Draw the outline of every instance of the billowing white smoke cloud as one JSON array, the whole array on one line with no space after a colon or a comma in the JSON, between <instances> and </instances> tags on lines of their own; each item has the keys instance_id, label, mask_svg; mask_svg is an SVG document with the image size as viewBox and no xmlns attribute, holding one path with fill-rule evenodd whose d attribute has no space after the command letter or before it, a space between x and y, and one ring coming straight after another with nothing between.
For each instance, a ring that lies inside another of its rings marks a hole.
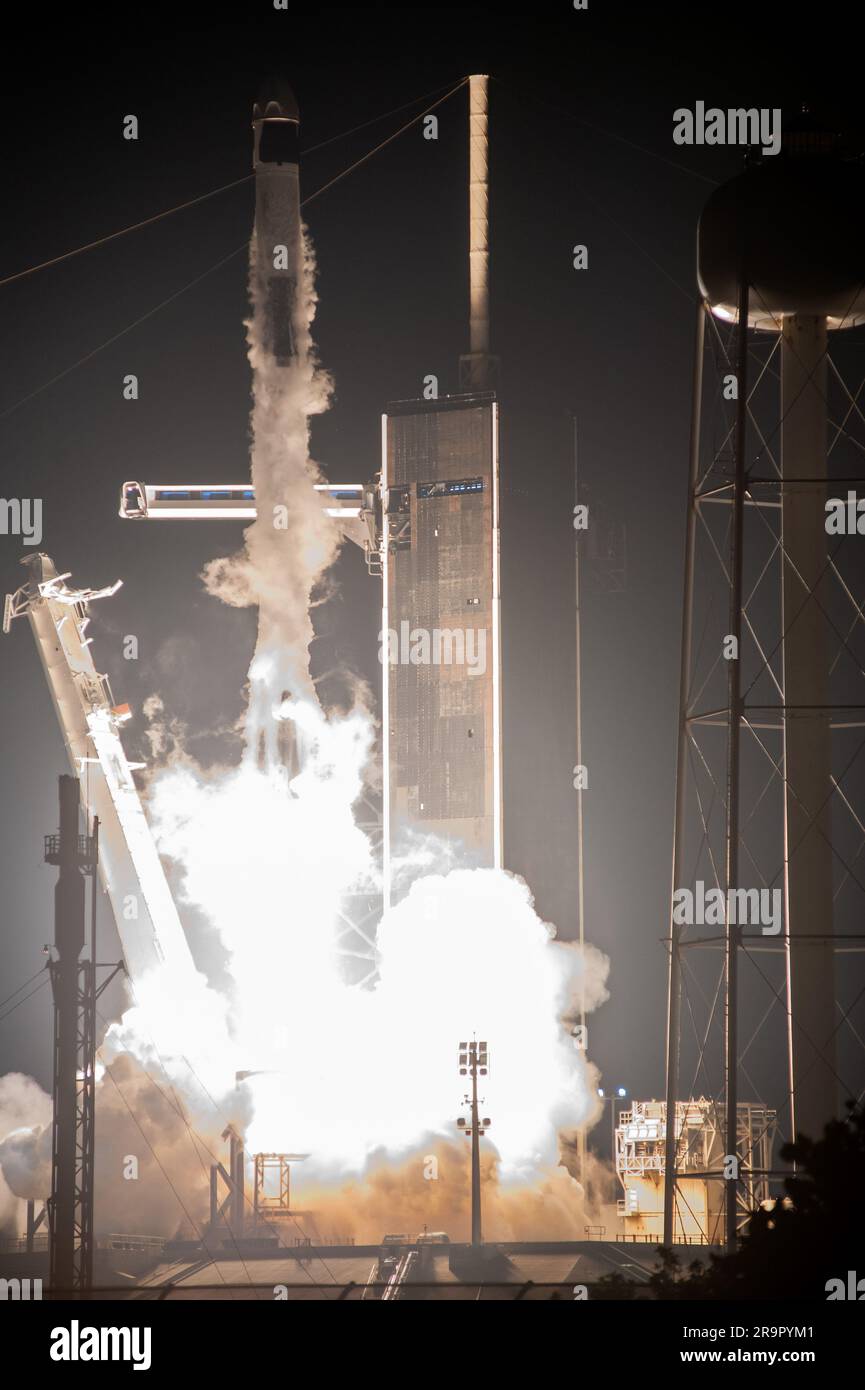
<instances>
[{"instance_id":1,"label":"billowing white smoke cloud","mask_svg":"<svg viewBox=\"0 0 865 1390\"><path fill-rule=\"evenodd\" d=\"M555 942L553 929L538 918L526 883L510 874L476 868L416 880L406 897L385 917L380 934L380 982L375 1001L384 1017L388 1041L406 1037L409 1045L388 1060L387 1070L400 1096L408 1097L400 1127L403 1144L411 1141L411 1124L452 1135L453 1129L457 1044L473 1034L489 1043L492 1068L480 1086L495 1127L490 1132L502 1162L502 1176L533 1176L558 1162L557 1132L581 1126L596 1109L586 1069L580 1065L569 1025L578 1016L581 991L588 1011L606 998L607 961L597 950Z\"/></svg>"},{"instance_id":2,"label":"billowing white smoke cloud","mask_svg":"<svg viewBox=\"0 0 865 1390\"><path fill-rule=\"evenodd\" d=\"M21 1228L23 1207L26 1200L43 1198L50 1189L52 1100L33 1079L19 1073L10 1073L0 1078L0 1232L15 1236Z\"/></svg>"},{"instance_id":3,"label":"billowing white smoke cloud","mask_svg":"<svg viewBox=\"0 0 865 1390\"><path fill-rule=\"evenodd\" d=\"M252 240L251 289L253 314L248 324L249 357L253 373L252 448L252 479L256 492L258 518L245 534L244 551L230 559L213 561L204 572L207 590L231 605L258 607L258 639L251 667L247 735L248 756L275 768L284 762L277 711L286 697L316 703L309 672L308 650L313 634L310 612L312 592L336 557L341 539L313 489L324 478L309 456L309 418L327 409L333 384L316 360L310 329L315 310L314 258L306 235L293 324L297 356L289 366L279 366L262 343L264 312Z\"/></svg>"},{"instance_id":4,"label":"billowing white smoke cloud","mask_svg":"<svg viewBox=\"0 0 865 1390\"><path fill-rule=\"evenodd\" d=\"M297 702L289 715L301 733L306 754L303 769L289 784L280 769L261 769L247 760L238 768L209 779L198 778L186 767L157 778L150 810L159 847L183 867L183 899L199 908L214 927L226 952L232 981L232 1012L238 1068L271 1067L283 1060L288 1022L302 1016L308 1029L317 1008L329 1022L332 990L339 985L336 933L342 901L351 884L374 874L370 843L354 822L351 809L362 788L362 769L368 757L373 730L362 711L327 721L315 705ZM296 1072L298 1052L293 1050L291 1065Z\"/></svg>"},{"instance_id":5,"label":"billowing white smoke cloud","mask_svg":"<svg viewBox=\"0 0 865 1390\"><path fill-rule=\"evenodd\" d=\"M557 1133L583 1124L595 1109L591 1079L570 1034L583 990L587 1010L604 1000L607 962L597 951L559 943L535 912L527 885L512 875L490 870L459 870L417 879L406 896L385 918L378 936L379 978L373 990L357 990L346 982L337 947L339 912L345 890L372 870L369 845L350 815L368 745L369 723L359 714L320 723L313 736L307 711L309 762L288 793L280 780L246 766L213 782L198 780L186 770L160 778L153 806L158 842L183 865L184 897L212 920L231 959L237 1066L269 1073L249 1079L255 1113L247 1137L253 1151L310 1151L306 1172L337 1177L361 1172L371 1155L383 1148L398 1158L427 1136L452 1136L461 1094L456 1068L457 1043L475 1033L489 1042L495 1062L482 1091L495 1117L495 1140L505 1178L531 1174L558 1161Z\"/></svg>"}]
</instances>

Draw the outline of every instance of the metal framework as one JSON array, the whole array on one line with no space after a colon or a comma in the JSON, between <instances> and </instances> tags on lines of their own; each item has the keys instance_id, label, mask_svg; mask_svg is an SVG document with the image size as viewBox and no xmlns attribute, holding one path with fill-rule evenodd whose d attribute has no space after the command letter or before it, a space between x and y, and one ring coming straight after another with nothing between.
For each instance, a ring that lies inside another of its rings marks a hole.
<instances>
[{"instance_id":1,"label":"metal framework","mask_svg":"<svg viewBox=\"0 0 865 1390\"><path fill-rule=\"evenodd\" d=\"M361 884L345 894L339 910L336 937L336 950L345 963L347 974L351 969L351 963L358 962L356 978L351 982L358 988L371 985L378 977L377 933L383 910L383 895L380 887ZM383 831L381 800L376 793L365 791L355 809L355 821L359 829L367 836L378 863L381 862Z\"/></svg>"},{"instance_id":2,"label":"metal framework","mask_svg":"<svg viewBox=\"0 0 865 1390\"><path fill-rule=\"evenodd\" d=\"M79 834L79 788L76 778L60 777L60 832L45 837L45 861L60 868L55 895L55 944L48 963L54 1003L52 1159L51 1195L46 1204L49 1230L49 1283L52 1288L87 1290L92 1285L94 1244L93 1227L95 1126L96 1001L124 964L116 964L98 988L96 982L96 887L98 871L99 822L94 820L92 834ZM91 913L88 956L80 958L85 944L84 875L90 879ZM27 1240L29 1249L42 1218L35 1222L28 1207Z\"/></svg>"},{"instance_id":3,"label":"metal framework","mask_svg":"<svg viewBox=\"0 0 865 1390\"><path fill-rule=\"evenodd\" d=\"M48 1242L48 1236L38 1236L39 1228L44 1224L47 1232L49 1224L48 1217L48 1204L44 1201L37 1216L36 1211L36 1199L28 1199L26 1205L26 1222L24 1247L29 1254L35 1250L37 1241Z\"/></svg>"},{"instance_id":4,"label":"metal framework","mask_svg":"<svg viewBox=\"0 0 865 1390\"><path fill-rule=\"evenodd\" d=\"M676 1144L676 1167L680 1188L672 1236L673 1242L718 1244L722 1240L724 1221L724 1167L726 1127L723 1106L703 1096L676 1105L674 1116ZM618 1204L618 1214L625 1219L645 1216L640 1201L640 1189L648 1190L653 1197L650 1220L662 1214L655 1195L665 1179L666 1103L662 1101L633 1102L630 1108L621 1112L615 1131L615 1169L625 1194ZM737 1230L741 1231L755 1208L770 1197L769 1181L777 1132L777 1114L763 1106L739 1101L737 1108L735 1155L738 1159L740 1179L737 1189ZM686 1181L691 1195L682 1189ZM694 1200L698 1190L702 1200Z\"/></svg>"},{"instance_id":5,"label":"metal framework","mask_svg":"<svg viewBox=\"0 0 865 1390\"><path fill-rule=\"evenodd\" d=\"M218 1160L210 1166L210 1192L209 1233L215 1232L223 1219L236 1240L243 1236L245 1220L245 1153L243 1140L233 1125L229 1124L222 1133L221 1138L229 1141L229 1164L228 1169ZM219 1188L220 1178L225 1188L225 1194L221 1202Z\"/></svg>"},{"instance_id":6,"label":"metal framework","mask_svg":"<svg viewBox=\"0 0 865 1390\"><path fill-rule=\"evenodd\" d=\"M290 1164L308 1158L310 1154L294 1153L259 1153L254 1156L254 1210L256 1223L263 1219L293 1218L290 1199Z\"/></svg>"},{"instance_id":7,"label":"metal framework","mask_svg":"<svg viewBox=\"0 0 865 1390\"><path fill-rule=\"evenodd\" d=\"M741 1090L750 1093L753 1117L777 1115L781 1132L820 1135L822 1123L838 1111L838 1096L862 1099L852 1060L862 1047L863 969L860 894L865 894L863 785L857 762L865 743L865 623L854 539L825 535L826 500L864 482L865 416L843 370L856 332L827 336L825 319L778 318L775 332L748 329L748 286L743 273L737 320L726 324L700 303L697 321L686 552L668 991L664 1240L673 1239L681 1156L672 1119L678 1104L700 1093L722 1108L726 1155L737 1152ZM683 922L677 894L722 893L722 916ZM746 1191L740 1173L727 1179L725 1241L734 1244ZM771 920L734 920L730 892L767 895ZM851 954L843 971L834 969L839 951ZM763 1145L758 1119L748 1147ZM782 1175L767 1162L767 1180Z\"/></svg>"}]
</instances>

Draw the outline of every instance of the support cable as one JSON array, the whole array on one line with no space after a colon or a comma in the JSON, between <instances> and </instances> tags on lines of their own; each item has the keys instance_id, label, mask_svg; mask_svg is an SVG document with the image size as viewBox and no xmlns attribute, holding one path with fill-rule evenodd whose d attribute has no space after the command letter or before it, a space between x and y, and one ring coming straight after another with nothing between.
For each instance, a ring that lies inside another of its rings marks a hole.
<instances>
[{"instance_id":1,"label":"support cable","mask_svg":"<svg viewBox=\"0 0 865 1390\"><path fill-rule=\"evenodd\" d=\"M248 237L244 242L154 307L83 356L74 363L23 397L0 413L0 420L5 419L25 404L90 360L106 348L166 307L249 247ZM463 87L468 79L462 79L461 82L383 141L299 203L302 209L370 159L413 125ZM119 231L102 240L110 240L125 233ZM168 215L177 208L148 220L155 220ZM255 176L249 175L239 183ZM65 254L74 256L78 251ZM0 286L6 282L0 280ZM90 249L85 247L80 250Z\"/></svg>"}]
</instances>

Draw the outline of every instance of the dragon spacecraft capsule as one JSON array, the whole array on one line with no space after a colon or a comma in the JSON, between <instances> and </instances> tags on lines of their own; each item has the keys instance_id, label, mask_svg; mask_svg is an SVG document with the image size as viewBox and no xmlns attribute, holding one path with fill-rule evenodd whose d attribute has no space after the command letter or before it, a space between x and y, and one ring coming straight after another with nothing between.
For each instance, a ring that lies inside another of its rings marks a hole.
<instances>
[{"instance_id":1,"label":"dragon spacecraft capsule","mask_svg":"<svg viewBox=\"0 0 865 1390\"><path fill-rule=\"evenodd\" d=\"M256 185L254 295L264 306L264 346L281 366L288 365L296 354L297 326L297 289L301 276L303 252L300 215L299 182L299 114L296 99L285 83L271 83L266 90L266 96L253 107L254 150L253 161Z\"/></svg>"}]
</instances>

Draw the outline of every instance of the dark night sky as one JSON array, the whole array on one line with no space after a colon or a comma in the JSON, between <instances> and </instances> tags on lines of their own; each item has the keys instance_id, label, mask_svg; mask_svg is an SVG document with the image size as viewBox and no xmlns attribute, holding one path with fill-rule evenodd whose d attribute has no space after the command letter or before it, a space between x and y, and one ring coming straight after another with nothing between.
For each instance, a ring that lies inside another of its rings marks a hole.
<instances>
[{"instance_id":1,"label":"dark night sky","mask_svg":"<svg viewBox=\"0 0 865 1390\"><path fill-rule=\"evenodd\" d=\"M717 7L713 31L701 8L591 2L588 14L570 6L332 9L299 19L260 1L217 23L200 7L180 6L163 25L150 8L123 33L118 18L53 22L37 35L25 83L1 87L5 216L0 227L0 277L48 258L248 174L251 166L250 106L266 73L281 71L297 91L306 148L478 70L491 73L492 334L502 365L507 814L512 866L526 872L542 911L570 936L574 923L573 663L570 417L579 416L581 472L595 497L628 525L628 591L585 601L584 718L591 791L586 804L587 937L612 956L611 999L590 1026L590 1053L610 1083L655 1096L662 1090L667 925L697 218L711 186L739 168L736 151L674 147L671 112L682 104L786 106L822 96L844 102L843 53L829 61L833 5L820 6L821 32L802 31L797 50L780 47L787 6ZM248 451L249 374L244 347L245 257L242 253L75 369L67 369L247 242L254 199L250 182L141 231L0 290L0 493L44 498L44 549L82 584L126 581L120 595L96 609L95 658L134 709L156 689L209 754L208 734L238 716L255 619L206 598L197 577L204 563L239 542L239 526L135 527L117 519L117 490L124 479L215 481L244 477ZM307 215L319 262L318 350L337 383L333 410L314 425L313 450L332 477L366 478L376 469L380 413L386 401L416 395L427 372L453 391L467 334L465 94L439 107L440 140L424 141L417 126L311 205ZM1 995L41 967L41 943L50 937L53 873L41 865L42 835L56 824L56 774L66 770L60 735L30 635L22 622L0 645L0 754L3 770ZM377 610L358 552L339 562L340 593L321 620L323 660L338 655L375 681ZM49 1083L49 1007L45 990L0 1027L0 1072L19 1068ZM309 195L410 117L420 105L337 141L302 161L302 191ZM2 591L18 586L20 541L0 536ZM122 634L139 635L141 660L122 661ZM572 270L571 247L589 245L590 271ZM122 400L122 377L139 375L141 400ZM125 113L140 117L139 141L120 138ZM105 913L105 956L116 952Z\"/></svg>"}]
</instances>

